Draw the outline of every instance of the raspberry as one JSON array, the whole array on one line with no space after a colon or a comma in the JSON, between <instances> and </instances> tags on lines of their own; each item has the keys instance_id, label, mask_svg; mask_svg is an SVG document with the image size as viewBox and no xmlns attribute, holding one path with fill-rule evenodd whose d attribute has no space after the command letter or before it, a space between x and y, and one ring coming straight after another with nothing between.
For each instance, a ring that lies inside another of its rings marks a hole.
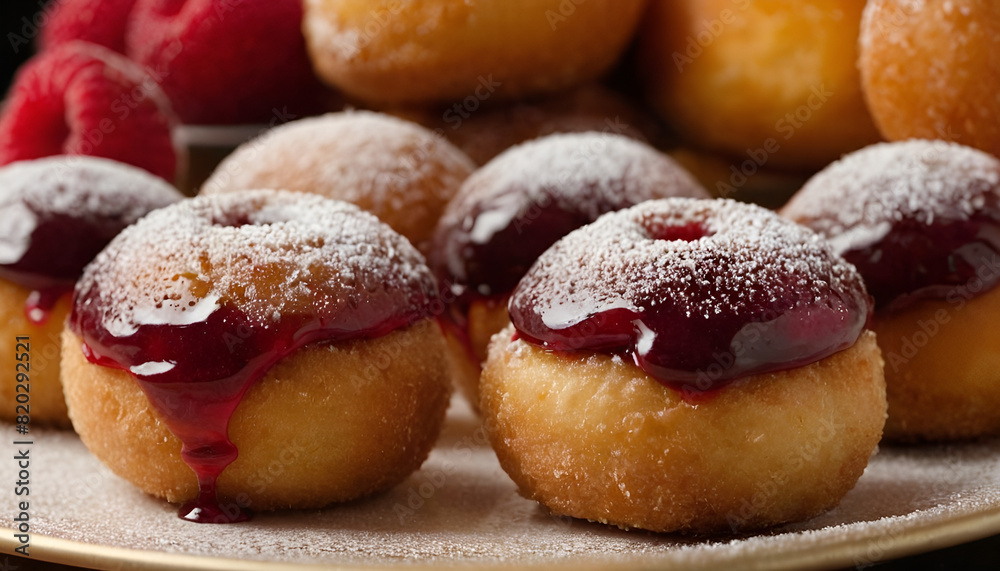
<instances>
[{"instance_id":1,"label":"raspberry","mask_svg":"<svg viewBox=\"0 0 1000 571\"><path fill-rule=\"evenodd\" d=\"M37 55L24 66L16 78L0 118L0 165L19 160L26 160L61 154L98 156L134 165L170 181L176 177L178 160L171 138L173 118L167 98L156 84L135 63L108 49L88 42L72 41Z\"/></svg>"},{"instance_id":2,"label":"raspberry","mask_svg":"<svg viewBox=\"0 0 1000 571\"><path fill-rule=\"evenodd\" d=\"M322 89L312 70L301 29L303 12L301 0L137 0L126 33L127 55L155 73L182 121L194 124L220 124L268 122L276 111L301 116L318 110L318 102Z\"/></svg>"},{"instance_id":3,"label":"raspberry","mask_svg":"<svg viewBox=\"0 0 1000 571\"><path fill-rule=\"evenodd\" d=\"M82 40L101 45L120 53L125 53L125 35L126 23L136 0L56 0L47 7L47 17L39 39L41 49L48 49L72 40Z\"/></svg>"}]
</instances>

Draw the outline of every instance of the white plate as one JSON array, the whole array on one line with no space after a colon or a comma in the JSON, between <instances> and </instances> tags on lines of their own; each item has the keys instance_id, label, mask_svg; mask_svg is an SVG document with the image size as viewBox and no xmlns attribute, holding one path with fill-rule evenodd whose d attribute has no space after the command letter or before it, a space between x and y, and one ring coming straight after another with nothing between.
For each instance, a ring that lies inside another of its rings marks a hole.
<instances>
[{"instance_id":1,"label":"white plate","mask_svg":"<svg viewBox=\"0 0 1000 571\"><path fill-rule=\"evenodd\" d=\"M860 565L949 546L1000 533L1000 441L940 447L882 448L856 487L835 510L806 522L782 527L765 534L745 537L702 539L621 530L581 521L552 517L533 502L521 498L484 441L482 430L466 406L456 399L443 437L423 468L393 490L378 497L324 510L258 514L250 523L230 525L198 525L177 519L174 507L140 493L105 469L71 433L32 428L30 493L31 555L36 559L101 569L296 569L309 564L340 567L447 566L462 568L507 568L557 564L577 568L656 568L725 569L737 564L744 568L775 569L833 568ZM16 513L14 431L8 424L7 452L0 455L0 480L8 491L0 512L5 530L0 532L0 550L10 554L18 544L9 528ZM272 485L280 485L281 466L272 466L270 476Z\"/></svg>"}]
</instances>

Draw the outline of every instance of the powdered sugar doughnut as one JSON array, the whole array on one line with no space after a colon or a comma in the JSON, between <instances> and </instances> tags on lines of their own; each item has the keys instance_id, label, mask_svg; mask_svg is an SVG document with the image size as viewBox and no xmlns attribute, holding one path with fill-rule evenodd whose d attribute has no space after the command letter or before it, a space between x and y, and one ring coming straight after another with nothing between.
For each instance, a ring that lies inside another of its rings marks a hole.
<instances>
[{"instance_id":1,"label":"powdered sugar doughnut","mask_svg":"<svg viewBox=\"0 0 1000 571\"><path fill-rule=\"evenodd\" d=\"M567 88L595 79L613 64L629 42L645 5L645 0L590 0L586 2L566 2L562 0L481 0L473 3L430 0L419 2L352 0L306 0L303 30L317 75L343 92L369 103L417 103L457 101L467 97L480 99L520 97Z\"/></svg>"},{"instance_id":2,"label":"powdered sugar doughnut","mask_svg":"<svg viewBox=\"0 0 1000 571\"><path fill-rule=\"evenodd\" d=\"M1000 307L1000 197L1000 159L954 142L916 140L872 146L845 157L814 176L782 211L784 215L825 235L841 255L859 269L875 298L878 310L872 324L885 355L889 408L886 437L895 440L948 440L1000 433L1000 376L996 373L1000 358L1000 335L991 324Z\"/></svg>"},{"instance_id":3,"label":"powdered sugar doughnut","mask_svg":"<svg viewBox=\"0 0 1000 571\"><path fill-rule=\"evenodd\" d=\"M436 284L422 257L407 241L372 216L348 204L299 193L258 191L197 198L157 212L122 233L88 268L76 290L63 355L67 400L72 420L84 443L114 471L147 492L174 502L194 501L181 510L186 518L204 521L240 519L224 502L254 509L322 506L382 490L403 479L424 460L440 429L449 394L441 332L428 316L436 298ZM263 489L254 485L254 474L275 462L283 465L282 486ZM292 463L284 455L290 442L298 442L305 454ZM394 356L383 364L383 352Z\"/></svg>"},{"instance_id":4,"label":"powdered sugar doughnut","mask_svg":"<svg viewBox=\"0 0 1000 571\"><path fill-rule=\"evenodd\" d=\"M870 303L859 274L816 235L758 207L733 202L675 198L653 201L605 216L563 238L541 256L510 297L512 327L494 338L483 374L481 407L502 466L525 494L558 513L629 527L661 531L721 532L758 528L812 516L834 506L859 478L881 435L886 406L880 355L872 334L864 331ZM761 489L775 489L763 502L754 499Z\"/></svg>"},{"instance_id":5,"label":"powdered sugar doughnut","mask_svg":"<svg viewBox=\"0 0 1000 571\"><path fill-rule=\"evenodd\" d=\"M25 338L24 348L19 352L12 343L0 349L0 364L10 371L24 373L30 384L30 404L18 400L18 382L0 383L0 418L10 421L29 416L33 423L69 426L59 373L60 334L69 305L70 292L84 267L116 234L148 212L180 200L182 195L168 183L138 168L102 158L58 156L30 161L16 162L0 168L0 324L0 332L10 339ZM18 353L28 353L31 363L16 365Z\"/></svg>"},{"instance_id":6,"label":"powdered sugar doughnut","mask_svg":"<svg viewBox=\"0 0 1000 571\"><path fill-rule=\"evenodd\" d=\"M456 338L465 339L474 365L484 361L489 338L507 325L506 304L511 291L538 256L561 237L605 213L654 199L675 196L706 198L709 194L683 169L670 158L644 144L623 136L592 132L548 136L511 148L470 176L449 205L438 226L430 259L432 268L457 297L449 311ZM478 374L466 375L467 392L475 398Z\"/></svg>"},{"instance_id":7,"label":"powdered sugar doughnut","mask_svg":"<svg viewBox=\"0 0 1000 571\"><path fill-rule=\"evenodd\" d=\"M287 123L241 146L221 163L202 188L201 194L209 194L258 188L278 188L312 193L353 203L374 214L423 251L447 202L475 167L469 158L443 138L420 126L385 115L367 112L329 114Z\"/></svg>"},{"instance_id":8,"label":"powdered sugar doughnut","mask_svg":"<svg viewBox=\"0 0 1000 571\"><path fill-rule=\"evenodd\" d=\"M979 0L872 0L867 3L861 25L859 65L865 98L882 135L890 140L918 138L951 140L980 149L1000 157L1000 99L996 97L1000 84L1000 3Z\"/></svg>"}]
</instances>

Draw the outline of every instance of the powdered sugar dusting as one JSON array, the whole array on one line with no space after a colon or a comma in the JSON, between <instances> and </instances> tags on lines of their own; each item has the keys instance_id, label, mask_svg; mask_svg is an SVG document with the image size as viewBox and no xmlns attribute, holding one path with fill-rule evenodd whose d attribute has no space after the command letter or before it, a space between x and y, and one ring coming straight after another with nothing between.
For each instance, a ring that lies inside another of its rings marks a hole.
<instances>
[{"instance_id":1,"label":"powdered sugar dusting","mask_svg":"<svg viewBox=\"0 0 1000 571\"><path fill-rule=\"evenodd\" d=\"M548 136L508 149L472 175L449 205L435 232L431 264L440 277L465 286L479 295L507 295L528 268L549 246L568 232L596 219L603 213L628 207L648 200L675 196L707 198L708 194L686 171L670 158L644 144L623 136L589 132Z\"/></svg>"},{"instance_id":2,"label":"powdered sugar dusting","mask_svg":"<svg viewBox=\"0 0 1000 571\"><path fill-rule=\"evenodd\" d=\"M76 299L97 304L103 326L115 336L131 335L139 325L161 323L165 318L176 325L198 320L222 303L232 303L252 321L265 328L286 313L301 315L317 314L348 322L357 307L386 318L424 309L421 304L434 290L434 281L420 254L402 237L370 215L352 205L312 195L274 191L251 191L192 199L154 213L120 234L89 266L77 286Z\"/></svg>"},{"instance_id":3,"label":"powdered sugar dusting","mask_svg":"<svg viewBox=\"0 0 1000 571\"><path fill-rule=\"evenodd\" d=\"M561 209L579 213L592 220L609 210L623 208L648 200L675 196L707 198L708 194L694 178L671 158L640 142L624 136L593 132L550 135L510 148L473 174L465 183L443 218L442 226L454 224L469 213L476 205L500 195L509 195L518 206L510 214L523 215L525 210L533 205L555 202Z\"/></svg>"},{"instance_id":4,"label":"powdered sugar dusting","mask_svg":"<svg viewBox=\"0 0 1000 571\"><path fill-rule=\"evenodd\" d=\"M897 221L911 220L927 225L936 222L966 221L975 213L993 212L995 220L1000 218L1000 160L986 153L957 144L943 141L913 140L902 142L876 144L846 156L814 176L781 211L784 216L802 223L830 238L839 252L862 248L880 241Z\"/></svg>"},{"instance_id":5,"label":"powdered sugar dusting","mask_svg":"<svg viewBox=\"0 0 1000 571\"><path fill-rule=\"evenodd\" d=\"M0 264L13 263L20 259L30 246L32 233L38 221L59 216L72 218L94 225L108 221L122 227L132 223L151 210L166 206L181 199L181 193L161 179L141 169L107 159L79 156L57 156L28 161L15 162L0 168Z\"/></svg>"},{"instance_id":6,"label":"powdered sugar dusting","mask_svg":"<svg viewBox=\"0 0 1000 571\"><path fill-rule=\"evenodd\" d=\"M271 130L259 138L244 144L223 161L202 188L202 194L258 188L278 188L315 193L326 197L353 203L374 214L419 246L426 240L448 202L475 166L467 156L443 138L415 124L378 113L357 111L331 114L291 122Z\"/></svg>"},{"instance_id":7,"label":"powdered sugar dusting","mask_svg":"<svg viewBox=\"0 0 1000 571\"><path fill-rule=\"evenodd\" d=\"M511 303L512 315L519 306L569 325L596 313L620 308L643 312L660 303L671 303L687 316L709 319L718 314L749 315L783 297L803 308L832 298L847 298L865 292L859 273L832 252L828 244L813 232L783 220L763 208L727 200L698 200L675 198L647 202L603 217L565 237L541 256L515 290ZM707 235L695 240L655 239L670 229L698 225ZM553 300L574 299L556 307Z\"/></svg>"},{"instance_id":8,"label":"powdered sugar dusting","mask_svg":"<svg viewBox=\"0 0 1000 571\"><path fill-rule=\"evenodd\" d=\"M175 563L170 555L188 555L206 559L185 561L184 567L225 568L225 558L256 562L345 566L457 567L548 565L600 565L623 569L641 566L694 569L733 566L761 568L802 568L805 561L828 568L871 564L897 550L911 553L1000 531L1000 441L936 447L881 448L856 486L835 509L817 518L754 536L701 538L627 531L549 515L535 503L520 497L482 437L483 431L470 409L457 398L453 403L442 439L423 467L394 489L375 498L317 511L259 513L252 522L223 526L195 525L176 518L173 507L139 493L101 465L72 433L33 427L31 517L33 558L44 559L55 555L44 546L49 537L82 542L71 549L83 554L93 545L142 550L163 566ZM16 462L0 462L0 478L15 482ZM12 521L17 507L9 502L0 508L4 521ZM112 553L126 562L138 555L125 550ZM963 524L954 537L945 534L950 523ZM231 568L245 568L253 563L232 563Z\"/></svg>"}]
</instances>

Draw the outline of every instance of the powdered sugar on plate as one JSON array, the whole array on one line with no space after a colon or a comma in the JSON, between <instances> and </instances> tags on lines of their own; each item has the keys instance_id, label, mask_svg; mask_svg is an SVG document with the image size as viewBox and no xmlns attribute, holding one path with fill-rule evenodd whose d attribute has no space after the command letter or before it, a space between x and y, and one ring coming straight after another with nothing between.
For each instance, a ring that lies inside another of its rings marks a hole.
<instances>
[{"instance_id":1,"label":"powdered sugar on plate","mask_svg":"<svg viewBox=\"0 0 1000 571\"><path fill-rule=\"evenodd\" d=\"M231 525L197 525L177 519L172 506L146 496L112 474L91 456L73 433L33 428L31 510L33 557L102 566L127 565L153 556L161 568L243 569L257 562L343 566L443 566L458 567L549 565L723 569L733 565L758 568L832 568L859 565L1000 532L1000 441L929 447L882 447L856 486L834 510L806 522L784 526L755 536L699 538L621 530L583 521L552 517L535 503L520 497L485 442L484 432L467 406L456 397L442 439L423 467L400 485L378 497L316 511L260 513L251 522ZM15 462L2 462L0 477L14 482ZM78 542L60 546L60 552L45 549L48 537ZM13 533L7 530L0 537L5 551L12 551ZM9 501L2 511L4 521L13 521L15 505ZM98 553L96 545L122 548ZM189 555L188 559L171 559L171 555ZM281 472L268 475L279 481Z\"/></svg>"}]
</instances>

